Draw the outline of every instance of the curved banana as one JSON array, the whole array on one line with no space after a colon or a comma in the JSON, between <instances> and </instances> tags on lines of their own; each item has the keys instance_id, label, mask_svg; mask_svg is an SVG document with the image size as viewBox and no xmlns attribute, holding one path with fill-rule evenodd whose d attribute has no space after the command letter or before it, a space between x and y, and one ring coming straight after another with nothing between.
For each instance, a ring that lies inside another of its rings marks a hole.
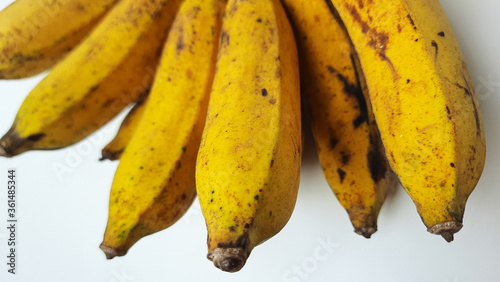
<instances>
[{"instance_id":1,"label":"curved banana","mask_svg":"<svg viewBox=\"0 0 500 282\"><path fill-rule=\"evenodd\" d=\"M0 12L0 79L11 79L28 77L39 73L51 67L84 38L96 25L110 8L114 6L117 0L59 0L49 1L27 0L17 0Z\"/></svg>"},{"instance_id":2,"label":"curved banana","mask_svg":"<svg viewBox=\"0 0 500 282\"><path fill-rule=\"evenodd\" d=\"M221 45L214 84L211 95L207 120L197 161L196 182L200 204L206 222L208 234L208 259L212 260L215 266L224 271L233 272L240 270L254 247L273 236L281 230L291 215L295 204L298 189L302 148L298 61L294 36L283 8L278 0L230 0L225 15L221 37Z\"/></svg>"},{"instance_id":3,"label":"curved banana","mask_svg":"<svg viewBox=\"0 0 500 282\"><path fill-rule=\"evenodd\" d=\"M111 191L108 222L101 247L108 259L124 255L135 242L147 235L164 229L175 223L186 211L195 198L195 168L196 158L205 121L209 95L214 75L223 13L225 8L225 2L220 0L185 0L180 9L166 43L157 75L145 111L138 128L125 150L115 175Z\"/></svg>"},{"instance_id":4,"label":"curved banana","mask_svg":"<svg viewBox=\"0 0 500 282\"><path fill-rule=\"evenodd\" d=\"M438 0L381 0L377 1L359 0L331 0L346 27L358 54L368 84L370 100L390 165L413 200L421 217L429 232L441 235L449 242L453 240L453 234L460 230L467 198L476 185L483 169L485 157L485 141L480 109L466 64L452 29Z\"/></svg>"},{"instance_id":5,"label":"curved banana","mask_svg":"<svg viewBox=\"0 0 500 282\"><path fill-rule=\"evenodd\" d=\"M377 216L388 192L390 173L379 139L378 132L371 109L366 103L361 83L363 72L355 65L356 55L344 27L334 17L326 0L282 0L296 33L301 71L301 91L309 103L313 133L317 146L319 158L326 178L331 188L342 205L347 210L355 232L368 238L377 230Z\"/></svg>"},{"instance_id":6,"label":"curved banana","mask_svg":"<svg viewBox=\"0 0 500 282\"><path fill-rule=\"evenodd\" d=\"M134 106L128 113L121 124L119 129L116 135L112 141L105 146L102 151L102 157L100 160L110 159L108 160L116 160L120 159L122 154L130 141L134 133L138 127L138 125L145 111L146 106L147 102L147 97L137 102Z\"/></svg>"},{"instance_id":7,"label":"curved banana","mask_svg":"<svg viewBox=\"0 0 500 282\"><path fill-rule=\"evenodd\" d=\"M55 149L67 146L79 141L103 125L117 114L125 107L149 91L159 59L163 44L180 2L180 0L156 1L152 0L121 0L89 37L63 60L45 79L40 82L24 101L9 132L0 141L0 155L13 156L29 150Z\"/></svg>"}]
</instances>

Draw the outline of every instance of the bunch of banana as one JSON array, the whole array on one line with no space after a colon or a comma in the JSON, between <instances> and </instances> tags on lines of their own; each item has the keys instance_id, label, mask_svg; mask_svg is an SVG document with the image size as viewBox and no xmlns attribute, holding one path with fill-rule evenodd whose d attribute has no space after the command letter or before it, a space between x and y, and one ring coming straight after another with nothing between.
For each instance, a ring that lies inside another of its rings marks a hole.
<instances>
[{"instance_id":1,"label":"bunch of banana","mask_svg":"<svg viewBox=\"0 0 500 282\"><path fill-rule=\"evenodd\" d=\"M303 142L301 123L301 96L311 116L312 129L324 175L336 197L347 212L356 233L368 238L377 230L377 218L387 194L395 185L396 177L413 200L428 231L450 241L461 227L466 201L479 180L485 160L485 142L480 110L466 65L452 30L438 0L112 0L105 1L63 0L48 1L18 0L0 12L0 79L23 78L53 68L25 99L10 129L0 140L0 156L10 157L32 150L48 150L66 147L83 139L104 125L129 105L135 103L120 127L116 136L102 151L102 159L119 160L110 195L108 220L101 248L108 258L125 255L140 238L167 228L180 219L198 195L207 230L208 259L223 271L235 272L243 267L253 249L279 232L290 218L297 198Z\"/></svg>"}]
</instances>

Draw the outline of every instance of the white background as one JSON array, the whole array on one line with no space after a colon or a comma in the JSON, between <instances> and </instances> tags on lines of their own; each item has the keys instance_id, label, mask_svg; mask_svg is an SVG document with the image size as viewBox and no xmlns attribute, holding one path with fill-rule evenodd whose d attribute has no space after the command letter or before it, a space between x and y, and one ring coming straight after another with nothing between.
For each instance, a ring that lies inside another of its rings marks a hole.
<instances>
[{"instance_id":1,"label":"white background","mask_svg":"<svg viewBox=\"0 0 500 282\"><path fill-rule=\"evenodd\" d=\"M107 261L99 248L107 218L107 208L110 187L117 162L99 162L101 148L114 136L123 114L89 139L66 149L48 152L29 152L11 159L0 159L0 281L92 281L115 282L150 281L426 281L431 282L500 281L500 191L498 187L500 183L500 128L500 53L499 48L500 4L499 0L442 0L465 56L479 96L487 139L487 161L482 178L469 199L464 220L464 227L455 237L455 241L449 244L440 237L427 233L410 199L401 188L386 201L379 218L379 230L369 241L354 233L345 211L340 206L324 179L309 138L305 151L300 190L295 211L287 226L277 235L253 251L246 265L239 273L229 274L216 269L206 258L206 233L203 218L196 202L184 217L170 228L140 240L126 256ZM6 185L8 168L15 168L18 173L18 272L15 276L7 273ZM43 76L15 81L0 81L0 134L7 132L24 98ZM65 165L72 170L59 177L54 168L58 165ZM12 1L0 0L0 9ZM324 242L330 242L330 247L325 249Z\"/></svg>"}]
</instances>

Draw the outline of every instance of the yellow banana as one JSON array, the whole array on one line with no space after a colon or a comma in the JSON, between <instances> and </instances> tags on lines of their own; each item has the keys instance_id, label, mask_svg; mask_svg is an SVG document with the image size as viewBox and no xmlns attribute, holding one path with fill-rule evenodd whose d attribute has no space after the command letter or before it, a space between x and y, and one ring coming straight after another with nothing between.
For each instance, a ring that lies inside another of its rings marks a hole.
<instances>
[{"instance_id":1,"label":"yellow banana","mask_svg":"<svg viewBox=\"0 0 500 282\"><path fill-rule=\"evenodd\" d=\"M216 60L225 2L220 0L185 0L182 4L166 43L157 76L149 97L145 112L138 126L139 130L134 134L121 159L112 186L109 205L109 217L101 248L108 258L124 255L136 241L147 235L166 228L173 224L184 214L195 198L195 168L196 158L205 121L209 95L215 71Z\"/></svg>"},{"instance_id":2,"label":"yellow banana","mask_svg":"<svg viewBox=\"0 0 500 282\"><path fill-rule=\"evenodd\" d=\"M212 260L215 266L224 271L233 272L240 270L254 247L273 236L281 230L291 215L295 204L298 189L302 146L300 114L300 91L297 53L293 33L283 8L278 0L229 0L224 18L217 70L211 95L207 120L197 161L196 184L201 207L206 222L208 234L208 259Z\"/></svg>"},{"instance_id":3,"label":"yellow banana","mask_svg":"<svg viewBox=\"0 0 500 282\"><path fill-rule=\"evenodd\" d=\"M149 0L122 0L107 16L88 38L84 41L59 64L52 71L28 96L22 105L10 130L0 141L0 155L13 156L28 150L41 149L55 149L70 145L84 138L107 122L129 104L148 92L156 69L163 44L178 7L180 0L159 1Z\"/></svg>"},{"instance_id":4,"label":"yellow banana","mask_svg":"<svg viewBox=\"0 0 500 282\"><path fill-rule=\"evenodd\" d=\"M429 232L441 235L449 242L453 240L453 234L460 230L467 198L473 190L482 172L485 158L485 141L480 110L465 61L445 13L437 0L381 0L377 1L359 0L331 0L346 27L358 54L365 76L374 113L390 165L413 200L421 217Z\"/></svg>"},{"instance_id":5,"label":"yellow banana","mask_svg":"<svg viewBox=\"0 0 500 282\"><path fill-rule=\"evenodd\" d=\"M147 101L147 97L137 102L134 106L129 112L123 121L114 139L103 148L102 152L102 156L101 160L107 159L112 160L118 160L121 156L137 128L140 121L145 111Z\"/></svg>"},{"instance_id":6,"label":"yellow banana","mask_svg":"<svg viewBox=\"0 0 500 282\"><path fill-rule=\"evenodd\" d=\"M59 0L49 1L27 0L17 0L0 12L0 79L10 79L28 77L39 73L51 67L84 38L94 27L106 12L115 4L118 0Z\"/></svg>"},{"instance_id":7,"label":"yellow banana","mask_svg":"<svg viewBox=\"0 0 500 282\"><path fill-rule=\"evenodd\" d=\"M298 44L301 72L301 89L310 107L312 127L322 168L328 182L339 201L347 211L356 233L368 238L377 230L377 217L388 190L390 171L382 149L371 109L366 103L361 82L363 73L355 64L356 56L348 35L341 23L337 22L331 12L327 0L282 0L294 28Z\"/></svg>"}]
</instances>

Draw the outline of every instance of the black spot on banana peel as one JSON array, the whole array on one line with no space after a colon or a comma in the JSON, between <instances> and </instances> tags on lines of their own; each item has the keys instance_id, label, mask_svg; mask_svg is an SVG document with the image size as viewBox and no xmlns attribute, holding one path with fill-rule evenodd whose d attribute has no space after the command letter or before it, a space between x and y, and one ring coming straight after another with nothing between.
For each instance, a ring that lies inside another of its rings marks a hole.
<instances>
[{"instance_id":1,"label":"black spot on banana peel","mask_svg":"<svg viewBox=\"0 0 500 282\"><path fill-rule=\"evenodd\" d=\"M408 14L407 17L409 20L411 24L414 28L415 29L416 29L415 24L411 16L411 15Z\"/></svg>"},{"instance_id":2,"label":"black spot on banana peel","mask_svg":"<svg viewBox=\"0 0 500 282\"><path fill-rule=\"evenodd\" d=\"M383 178L385 177L388 168L387 167L388 165L382 152L380 149L383 145L379 135L377 131L372 131L370 135L370 150L367 155L367 161L370 172L371 177L375 183L379 182Z\"/></svg>"},{"instance_id":3,"label":"black spot on banana peel","mask_svg":"<svg viewBox=\"0 0 500 282\"><path fill-rule=\"evenodd\" d=\"M330 148L333 149L335 148L339 141L337 141L339 140L335 138L331 138L330 141Z\"/></svg>"},{"instance_id":4,"label":"black spot on banana peel","mask_svg":"<svg viewBox=\"0 0 500 282\"><path fill-rule=\"evenodd\" d=\"M262 92L262 96L264 96L264 97L268 95L268 93L266 89L264 87L261 92Z\"/></svg>"},{"instance_id":5,"label":"black spot on banana peel","mask_svg":"<svg viewBox=\"0 0 500 282\"><path fill-rule=\"evenodd\" d=\"M435 60L437 60L439 48L437 42L433 40L432 40L431 44L433 48L434 46L435 50Z\"/></svg>"},{"instance_id":6,"label":"black spot on banana peel","mask_svg":"<svg viewBox=\"0 0 500 282\"><path fill-rule=\"evenodd\" d=\"M368 113L366 101L363 95L362 90L360 86L359 75L358 71L355 66L353 57L351 54L351 60L353 61L353 65L355 69L356 78L357 82L356 85L349 83L346 77L344 77L341 73L331 66L327 66L329 73L336 76L344 85L344 92L349 95L355 97L358 103L359 107L359 115L353 122L354 128L358 128L361 124L368 121Z\"/></svg>"},{"instance_id":7,"label":"black spot on banana peel","mask_svg":"<svg viewBox=\"0 0 500 282\"><path fill-rule=\"evenodd\" d=\"M346 172L340 168L337 170L338 176L339 174L340 182L342 183L345 177L346 173Z\"/></svg>"}]
</instances>

